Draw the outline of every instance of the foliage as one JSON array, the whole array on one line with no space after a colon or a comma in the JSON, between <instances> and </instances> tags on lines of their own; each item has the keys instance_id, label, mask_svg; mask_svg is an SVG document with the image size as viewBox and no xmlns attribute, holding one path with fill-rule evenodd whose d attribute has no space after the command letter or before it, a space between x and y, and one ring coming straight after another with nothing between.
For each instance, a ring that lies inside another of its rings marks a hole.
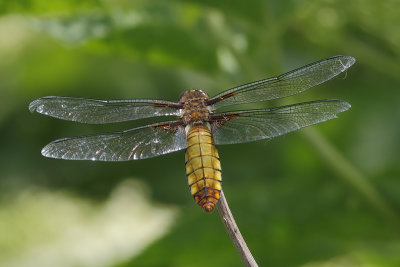
<instances>
[{"instance_id":1,"label":"foliage","mask_svg":"<svg viewBox=\"0 0 400 267\"><path fill-rule=\"evenodd\" d=\"M335 120L268 142L260 142L219 148L223 172L224 190L242 233L260 266L400 266L399 220L400 202L400 126L397 122L400 111L398 87L400 68L400 18L396 1L260 1L159 1L94 0L74 1L15 0L0 2L0 96L3 102L0 108L0 187L1 193L0 218L11 218L0 223L0 262L48 240L30 236L53 214L33 222L22 216L27 206L15 204L24 192L33 187L62 195L66 192L81 200L73 203L92 202L87 212L98 212L122 181L129 177L139 180L151 190L151 202L178 207L181 211L170 231L143 251L136 250L130 258L119 258L110 264L118 266L223 266L241 266L241 262L224 230L217 214L204 214L191 198L185 181L182 152L143 161L120 163L75 162L45 159L38 152L46 143L57 138L95 132L129 128L147 123L152 120L100 126L77 124L29 114L27 107L30 101L45 95L59 95L98 98L156 98L176 100L180 93L189 88L203 88L213 95L220 91L243 83L276 75L325 57L341 54L355 56L358 61L346 75L285 101L292 103L304 100L339 98L352 103L352 109ZM62 231L74 226L55 221L51 231ZM284 103L277 101L261 105L270 107ZM20 233L20 228L27 229L27 235ZM103 242L99 231L99 244Z\"/></svg>"}]
</instances>

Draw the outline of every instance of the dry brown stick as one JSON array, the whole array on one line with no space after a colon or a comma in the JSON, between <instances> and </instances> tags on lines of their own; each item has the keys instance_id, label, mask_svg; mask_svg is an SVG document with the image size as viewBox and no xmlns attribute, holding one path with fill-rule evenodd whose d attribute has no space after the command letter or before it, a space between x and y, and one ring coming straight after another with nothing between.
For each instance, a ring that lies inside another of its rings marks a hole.
<instances>
[{"instance_id":1,"label":"dry brown stick","mask_svg":"<svg viewBox=\"0 0 400 267\"><path fill-rule=\"evenodd\" d=\"M240 256L242 260L245 264L247 266L253 267L258 266L246 244L233 217L226 200L223 192L221 190L221 195L219 200L216 206L223 222L227 232Z\"/></svg>"}]
</instances>

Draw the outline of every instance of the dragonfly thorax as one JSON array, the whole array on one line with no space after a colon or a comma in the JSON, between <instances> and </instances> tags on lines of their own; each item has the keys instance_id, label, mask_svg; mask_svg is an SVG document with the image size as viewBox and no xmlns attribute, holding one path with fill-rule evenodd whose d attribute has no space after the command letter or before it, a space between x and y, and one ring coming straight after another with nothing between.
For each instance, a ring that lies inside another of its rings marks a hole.
<instances>
[{"instance_id":1,"label":"dragonfly thorax","mask_svg":"<svg viewBox=\"0 0 400 267\"><path fill-rule=\"evenodd\" d=\"M180 96L179 101L183 105L183 109L182 118L186 125L191 124L197 125L202 124L210 119L211 109L207 105L206 101L208 100L209 96L205 91L201 90L187 90Z\"/></svg>"},{"instance_id":2,"label":"dragonfly thorax","mask_svg":"<svg viewBox=\"0 0 400 267\"><path fill-rule=\"evenodd\" d=\"M189 100L205 99L206 101L209 97L209 96L205 91L198 89L192 89L184 92L180 95L179 100L180 103L184 103Z\"/></svg>"}]
</instances>

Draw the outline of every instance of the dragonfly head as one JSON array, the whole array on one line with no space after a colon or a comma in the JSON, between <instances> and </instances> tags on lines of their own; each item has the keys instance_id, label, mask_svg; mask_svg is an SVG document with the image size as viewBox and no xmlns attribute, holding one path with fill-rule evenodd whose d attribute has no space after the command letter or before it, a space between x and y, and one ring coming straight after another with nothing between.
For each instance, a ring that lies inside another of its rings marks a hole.
<instances>
[{"instance_id":1,"label":"dragonfly head","mask_svg":"<svg viewBox=\"0 0 400 267\"><path fill-rule=\"evenodd\" d=\"M193 100L204 99L205 100L209 98L209 96L205 91L197 89L192 89L182 93L179 98L179 102L181 103L185 103L187 101Z\"/></svg>"}]
</instances>

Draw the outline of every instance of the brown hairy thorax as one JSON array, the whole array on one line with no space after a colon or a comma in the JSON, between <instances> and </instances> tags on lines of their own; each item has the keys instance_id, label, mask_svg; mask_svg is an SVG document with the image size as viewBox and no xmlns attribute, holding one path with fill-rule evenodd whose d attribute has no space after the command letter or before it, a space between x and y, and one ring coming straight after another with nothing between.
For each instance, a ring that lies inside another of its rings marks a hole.
<instances>
[{"instance_id":1,"label":"brown hairy thorax","mask_svg":"<svg viewBox=\"0 0 400 267\"><path fill-rule=\"evenodd\" d=\"M183 103L189 100L194 100L202 98L207 100L209 97L209 96L205 91L198 89L192 89L185 91L180 95L179 99L179 103Z\"/></svg>"},{"instance_id":2,"label":"brown hairy thorax","mask_svg":"<svg viewBox=\"0 0 400 267\"><path fill-rule=\"evenodd\" d=\"M204 90L193 89L183 92L179 98L179 103L183 105L183 113L182 118L185 124L193 123L195 125L201 124L209 120L210 115L210 111L207 107L206 102L209 98L209 96Z\"/></svg>"}]
</instances>

